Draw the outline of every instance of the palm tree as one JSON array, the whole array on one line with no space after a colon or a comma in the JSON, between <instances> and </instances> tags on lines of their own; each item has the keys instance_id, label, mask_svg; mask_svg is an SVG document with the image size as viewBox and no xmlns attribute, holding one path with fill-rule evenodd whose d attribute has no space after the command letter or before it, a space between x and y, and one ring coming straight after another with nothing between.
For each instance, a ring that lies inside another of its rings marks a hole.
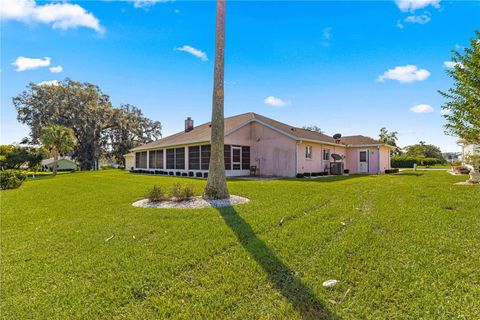
<instances>
[{"instance_id":1,"label":"palm tree","mask_svg":"<svg viewBox=\"0 0 480 320\"><path fill-rule=\"evenodd\" d=\"M214 77L211 130L211 150L208 179L203 195L204 199L224 199L229 197L226 181L224 158L224 58L225 36L225 12L226 4L225 0L216 0L216 33L215 54Z\"/></svg>"},{"instance_id":2,"label":"palm tree","mask_svg":"<svg viewBox=\"0 0 480 320\"><path fill-rule=\"evenodd\" d=\"M72 129L63 126L57 125L52 125L42 128L41 134L39 138L41 142L46 149L53 154L54 159L53 176L57 175L58 162L58 158L60 154L64 154L70 151L72 151L77 142L77 140Z\"/></svg>"}]
</instances>

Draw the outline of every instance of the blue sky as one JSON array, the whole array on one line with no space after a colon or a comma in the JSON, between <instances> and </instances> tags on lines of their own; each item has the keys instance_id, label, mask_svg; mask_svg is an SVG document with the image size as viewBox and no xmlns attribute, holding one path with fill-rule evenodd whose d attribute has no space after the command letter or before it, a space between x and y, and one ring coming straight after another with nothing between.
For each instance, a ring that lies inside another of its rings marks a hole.
<instances>
[{"instance_id":1,"label":"blue sky","mask_svg":"<svg viewBox=\"0 0 480 320\"><path fill-rule=\"evenodd\" d=\"M443 151L456 151L455 138L443 134L444 119L440 115L442 100L436 90L446 89L452 84L445 71L453 49L463 50L475 29L479 29L480 1L399 0L341 2L313 1L302 2L242 1L227 2L225 77L225 112L227 116L252 111L297 126L316 124L329 134L339 132L345 135L361 134L376 137L381 127L399 132L399 144L403 146L423 140L440 146ZM21 92L29 82L61 80L66 77L98 84L111 98L113 104L128 103L138 106L149 118L163 122L163 136L182 130L184 117L190 116L199 124L210 120L214 49L215 3L211 1L194 2L174 1L84 1L42 2L31 0L2 0L1 35L1 143L17 142L28 133L28 128L18 124L11 97Z\"/></svg>"}]
</instances>

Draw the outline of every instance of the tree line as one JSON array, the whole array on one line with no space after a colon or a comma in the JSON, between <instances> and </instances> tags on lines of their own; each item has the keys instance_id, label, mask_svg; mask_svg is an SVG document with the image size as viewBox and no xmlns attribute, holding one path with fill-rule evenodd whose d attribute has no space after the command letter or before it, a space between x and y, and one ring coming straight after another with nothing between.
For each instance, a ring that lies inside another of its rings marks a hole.
<instances>
[{"instance_id":1,"label":"tree line","mask_svg":"<svg viewBox=\"0 0 480 320\"><path fill-rule=\"evenodd\" d=\"M117 107L113 107L109 96L101 91L99 86L86 82L78 82L68 78L56 85L42 85L30 83L24 91L13 98L13 103L17 111L17 119L20 123L28 125L31 130L30 135L23 140L21 144L39 145L43 128L52 125L57 125L69 128L73 131L76 143L71 152L71 156L79 163L81 170L92 170L101 158L112 160L120 164L124 163L123 155L136 146L153 141L161 137L161 131L162 127L160 121L153 121L144 116L141 110L135 106L128 104L122 104Z\"/></svg>"}]
</instances>

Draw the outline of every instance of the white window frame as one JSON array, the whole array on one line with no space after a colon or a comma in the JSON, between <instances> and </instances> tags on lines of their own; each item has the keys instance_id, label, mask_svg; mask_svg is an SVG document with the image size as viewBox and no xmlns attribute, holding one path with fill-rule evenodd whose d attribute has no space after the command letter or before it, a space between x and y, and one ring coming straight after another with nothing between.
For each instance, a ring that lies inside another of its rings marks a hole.
<instances>
[{"instance_id":1,"label":"white window frame","mask_svg":"<svg viewBox=\"0 0 480 320\"><path fill-rule=\"evenodd\" d=\"M330 154L330 149L323 149L322 158L323 161L328 161L330 160L331 152ZM328 156L326 159L325 156L327 153L328 155Z\"/></svg>"},{"instance_id":2,"label":"white window frame","mask_svg":"<svg viewBox=\"0 0 480 320\"><path fill-rule=\"evenodd\" d=\"M307 145L305 148L305 159L310 160L312 160L313 154L313 147L311 145Z\"/></svg>"}]
</instances>

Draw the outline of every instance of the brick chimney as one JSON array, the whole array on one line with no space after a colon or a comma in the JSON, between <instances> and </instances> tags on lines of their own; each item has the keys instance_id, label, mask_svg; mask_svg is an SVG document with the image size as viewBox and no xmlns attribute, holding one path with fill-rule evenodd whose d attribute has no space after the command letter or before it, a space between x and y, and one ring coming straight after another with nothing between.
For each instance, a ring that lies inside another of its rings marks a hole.
<instances>
[{"instance_id":1,"label":"brick chimney","mask_svg":"<svg viewBox=\"0 0 480 320\"><path fill-rule=\"evenodd\" d=\"M192 117L187 117L187 119L185 121L185 132L189 132L193 130L194 128L194 121L190 118Z\"/></svg>"}]
</instances>

